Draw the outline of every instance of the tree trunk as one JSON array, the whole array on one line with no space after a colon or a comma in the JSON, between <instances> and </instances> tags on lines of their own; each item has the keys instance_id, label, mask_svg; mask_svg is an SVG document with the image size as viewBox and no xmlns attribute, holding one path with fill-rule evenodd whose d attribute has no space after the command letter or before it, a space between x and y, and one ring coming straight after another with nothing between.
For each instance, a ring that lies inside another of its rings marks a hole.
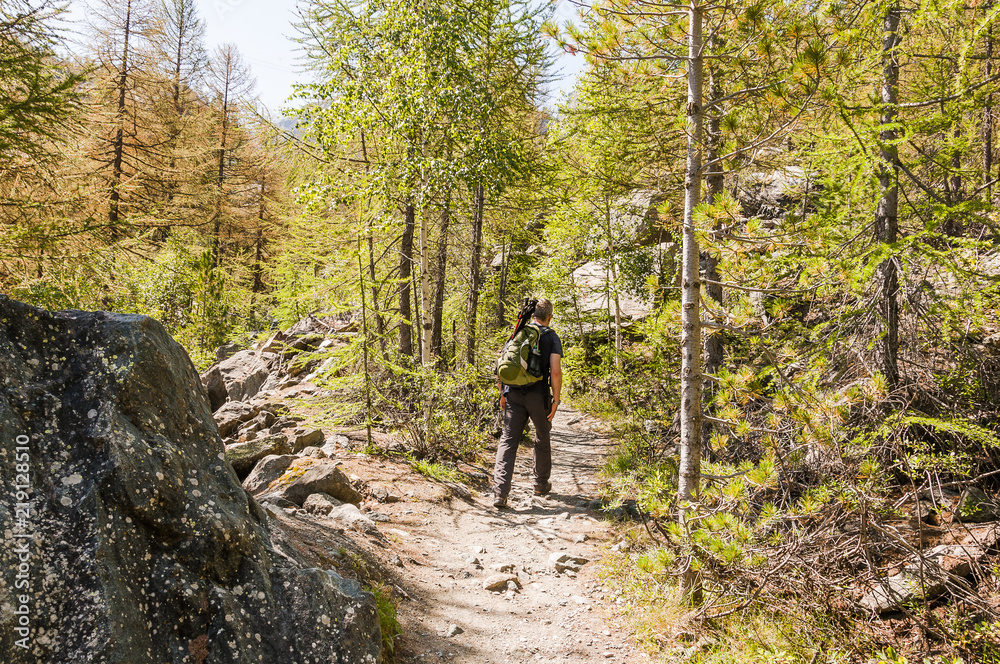
<instances>
[{"instance_id":1,"label":"tree trunk","mask_svg":"<svg viewBox=\"0 0 1000 664\"><path fill-rule=\"evenodd\" d=\"M881 161L878 172L881 195L876 211L875 226L875 241L882 244L891 244L898 240L898 157L895 142L897 138L895 123L897 119L899 66L896 51L900 42L898 30L900 19L900 10L896 3L887 9L884 21L882 64L883 68L880 95L882 105L880 138L881 146ZM878 366L886 378L890 391L899 385L898 353L899 346L898 333L899 318L897 265L894 257L889 257L879 265L876 277L877 281L878 314L880 326L877 344Z\"/></svg>"},{"instance_id":2,"label":"tree trunk","mask_svg":"<svg viewBox=\"0 0 1000 664\"><path fill-rule=\"evenodd\" d=\"M720 110L716 107L708 119L707 159L709 163L706 174L706 201L709 205L716 203L724 188L724 177L721 162L718 161L721 138ZM722 366L723 354L723 341L721 333L717 332L705 337L705 373L716 375ZM707 281L719 282L718 258L707 250L703 255L705 266L705 277ZM721 305L723 298L723 288L717 283L706 283L705 292L716 304ZM718 77L712 73L710 77L710 93L714 99L721 98L722 92ZM722 222L717 220L712 230L719 230Z\"/></svg>"},{"instance_id":3,"label":"tree trunk","mask_svg":"<svg viewBox=\"0 0 1000 664\"><path fill-rule=\"evenodd\" d=\"M221 253L221 234L223 210L223 200L225 173L225 159L227 147L228 131L228 101L231 83L228 62L227 64L227 73L223 93L221 112L220 145L218 152L217 175L217 200L213 230L212 251L213 267L217 267L220 263Z\"/></svg>"},{"instance_id":4,"label":"tree trunk","mask_svg":"<svg viewBox=\"0 0 1000 664\"><path fill-rule=\"evenodd\" d=\"M513 245L513 231L509 240L502 245L502 258L500 279L496 313L497 324L500 329L506 328L508 324L506 318L505 300L507 293L507 286L509 271L509 262Z\"/></svg>"},{"instance_id":5,"label":"tree trunk","mask_svg":"<svg viewBox=\"0 0 1000 664\"><path fill-rule=\"evenodd\" d=\"M376 277L375 254L372 223L371 215L366 212L366 218L364 226L367 244L369 278L371 282L371 288L372 308L375 316L376 330L382 356L388 361L388 355L386 345L384 320L381 313L379 287ZM365 174L369 172L366 137L362 129L360 137L363 158L365 165Z\"/></svg>"},{"instance_id":6,"label":"tree trunk","mask_svg":"<svg viewBox=\"0 0 1000 664\"><path fill-rule=\"evenodd\" d=\"M697 499L700 489L701 430L702 412L701 408L702 374L701 370L700 279L699 252L694 230L694 210L700 199L702 122L702 10L698 0L691 0L689 14L688 94L687 113L687 159L685 177L685 202L683 224L681 343L681 424L678 498L680 502L679 517L682 526L686 528L691 509L688 505ZM689 566L681 581L681 592L694 602L700 601L700 585L697 573Z\"/></svg>"},{"instance_id":7,"label":"tree trunk","mask_svg":"<svg viewBox=\"0 0 1000 664\"><path fill-rule=\"evenodd\" d=\"M991 92L987 95L983 115L983 159L984 183L990 183L992 177L993 157L992 153L993 127L993 117L992 106L993 96ZM988 81L992 74L992 57L993 53L992 26L992 21L987 28L985 63L985 77ZM992 204L992 186L987 184L986 191L986 200L988 204ZM987 13L992 12L993 2L987 2Z\"/></svg>"},{"instance_id":8,"label":"tree trunk","mask_svg":"<svg viewBox=\"0 0 1000 664\"><path fill-rule=\"evenodd\" d=\"M130 39L132 26L132 0L127 0L121 63L118 81L118 95L115 137L113 146L112 179L109 201L108 219L111 238L116 239L120 235L119 230L121 195L120 188L123 175L124 151L124 130L128 76Z\"/></svg>"},{"instance_id":9,"label":"tree trunk","mask_svg":"<svg viewBox=\"0 0 1000 664\"><path fill-rule=\"evenodd\" d=\"M470 261L470 289L467 312L467 338L465 360L466 364L475 365L476 327L480 285L481 280L480 267L482 248L482 235L485 194L483 184L479 183L475 188L472 225L472 253Z\"/></svg>"},{"instance_id":10,"label":"tree trunk","mask_svg":"<svg viewBox=\"0 0 1000 664\"><path fill-rule=\"evenodd\" d=\"M620 299L617 279L616 256L616 249L614 243L613 229L611 221L611 209L610 202L606 201L607 242L609 262L608 277L608 284L609 296L613 296L615 333L614 337L615 359L616 370L620 371L622 367L621 357L622 349L622 325Z\"/></svg>"},{"instance_id":11,"label":"tree trunk","mask_svg":"<svg viewBox=\"0 0 1000 664\"><path fill-rule=\"evenodd\" d=\"M426 365L431 363L432 323L433 314L431 310L431 279L429 263L430 249L428 245L429 239L428 227L429 223L429 213L428 209L423 209L421 214L420 231L420 286L421 308L421 362Z\"/></svg>"},{"instance_id":12,"label":"tree trunk","mask_svg":"<svg viewBox=\"0 0 1000 664\"><path fill-rule=\"evenodd\" d=\"M413 357L411 298L410 294L412 263L413 240L415 221L415 208L412 200L407 200L404 210L404 229L401 242L399 270L398 280L399 286L398 297L400 321L399 325L398 346L400 354L406 357Z\"/></svg>"},{"instance_id":13,"label":"tree trunk","mask_svg":"<svg viewBox=\"0 0 1000 664\"><path fill-rule=\"evenodd\" d=\"M431 339L431 352L440 362L443 358L442 347L443 306L446 287L446 280L448 249L448 235L450 223L450 197L446 197L446 201L441 213L441 223L436 264L435 287L432 322Z\"/></svg>"},{"instance_id":14,"label":"tree trunk","mask_svg":"<svg viewBox=\"0 0 1000 664\"><path fill-rule=\"evenodd\" d=\"M708 118L707 140L706 201L710 205L717 202L724 189L724 176L721 162L718 161L721 143L721 113L719 108L714 107ZM700 254L704 264L705 292L718 309L722 305L723 295L718 267L719 261L718 257L710 251L705 251ZM704 372L709 375L717 375L722 366L724 350L722 330L716 330L704 337ZM703 418L702 427L702 445L706 454L711 454L710 442L714 423ZM722 91L718 76L712 71L709 76L710 93L713 100L722 98ZM711 391L711 383L707 379L703 383L703 390ZM720 219L713 224L713 230L719 230L723 226ZM713 40L713 50L717 51L721 50L720 46Z\"/></svg>"}]
</instances>

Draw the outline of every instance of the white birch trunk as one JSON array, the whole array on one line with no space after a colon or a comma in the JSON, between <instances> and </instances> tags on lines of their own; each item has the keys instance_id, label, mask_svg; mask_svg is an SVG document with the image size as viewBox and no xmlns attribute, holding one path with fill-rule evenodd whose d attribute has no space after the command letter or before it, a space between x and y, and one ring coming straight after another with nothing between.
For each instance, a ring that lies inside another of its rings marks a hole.
<instances>
[{"instance_id":1,"label":"white birch trunk","mask_svg":"<svg viewBox=\"0 0 1000 664\"><path fill-rule=\"evenodd\" d=\"M428 216L426 208L421 214L420 235L420 278L422 313L421 317L423 332L421 336L421 360L424 365L431 363L431 350L433 315L432 310L429 259L430 249L428 245Z\"/></svg>"},{"instance_id":2,"label":"white birch trunk","mask_svg":"<svg viewBox=\"0 0 1000 664\"><path fill-rule=\"evenodd\" d=\"M689 509L686 505L697 498L700 485L700 468L702 404L700 297L700 256L695 234L693 211L700 201L702 130L703 117L702 100L702 9L698 0L691 0L689 14L689 38L687 128L688 135L682 251L681 378L681 427L679 480L680 522L685 525L689 516ZM691 569L681 579L681 591L696 602L699 588L697 574Z\"/></svg>"}]
</instances>

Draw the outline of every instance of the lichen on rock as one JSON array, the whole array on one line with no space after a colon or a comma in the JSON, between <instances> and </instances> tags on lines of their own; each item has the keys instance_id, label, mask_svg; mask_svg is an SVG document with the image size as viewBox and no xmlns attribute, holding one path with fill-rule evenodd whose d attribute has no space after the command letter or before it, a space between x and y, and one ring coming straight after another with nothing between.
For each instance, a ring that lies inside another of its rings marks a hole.
<instances>
[{"instance_id":1,"label":"lichen on rock","mask_svg":"<svg viewBox=\"0 0 1000 664\"><path fill-rule=\"evenodd\" d=\"M204 389L186 353L155 320L140 316L73 311L47 312L0 297L0 514L4 542L0 546L0 651L3 662L117 663L378 662L381 644L375 598L331 571L304 567L275 552L264 512L245 492L226 457ZM18 482L17 441L25 442L29 480L24 503L30 517L18 524L17 502L9 493ZM17 644L21 595L28 599L30 635L23 649ZM18 578L22 542L30 544L25 579Z\"/></svg>"}]
</instances>

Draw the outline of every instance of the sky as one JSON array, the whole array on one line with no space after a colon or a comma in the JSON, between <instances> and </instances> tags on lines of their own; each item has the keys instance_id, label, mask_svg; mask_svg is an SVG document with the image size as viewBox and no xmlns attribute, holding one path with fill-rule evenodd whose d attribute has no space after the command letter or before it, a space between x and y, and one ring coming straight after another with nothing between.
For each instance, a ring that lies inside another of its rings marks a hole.
<instances>
[{"instance_id":1,"label":"sky","mask_svg":"<svg viewBox=\"0 0 1000 664\"><path fill-rule=\"evenodd\" d=\"M292 93L293 84L308 81L308 74L302 71L299 46L293 39L295 35L296 8L303 0L197 0L205 28L207 45L210 51L222 43L235 43L257 80L257 91L261 102L276 114L287 102ZM548 103L554 105L560 94L571 89L574 78L585 66L584 57L559 53L554 66L561 78L553 83ZM567 0L560 0L555 11L560 24L574 16L576 8ZM84 17L86 0L71 0L69 20L78 21Z\"/></svg>"}]
</instances>

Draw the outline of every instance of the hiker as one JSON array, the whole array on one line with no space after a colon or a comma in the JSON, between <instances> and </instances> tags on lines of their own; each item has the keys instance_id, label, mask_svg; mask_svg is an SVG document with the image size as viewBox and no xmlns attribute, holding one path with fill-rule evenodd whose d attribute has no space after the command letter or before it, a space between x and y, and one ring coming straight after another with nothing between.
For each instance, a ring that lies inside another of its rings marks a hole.
<instances>
[{"instance_id":1,"label":"hiker","mask_svg":"<svg viewBox=\"0 0 1000 664\"><path fill-rule=\"evenodd\" d=\"M498 446L494 477L494 507L503 508L507 506L507 498L510 491L516 455L529 416L535 429L534 464L534 495L543 496L550 492L551 453L550 438L551 422L559 406L562 381L561 357L563 353L561 341L555 331L548 328L552 318L553 308L551 301L543 298L535 304L530 323L518 326L515 330L531 326L538 332L537 347L541 362L541 379L526 385L509 385L498 379L498 385L501 391L500 407L503 412L503 433Z\"/></svg>"}]
</instances>

